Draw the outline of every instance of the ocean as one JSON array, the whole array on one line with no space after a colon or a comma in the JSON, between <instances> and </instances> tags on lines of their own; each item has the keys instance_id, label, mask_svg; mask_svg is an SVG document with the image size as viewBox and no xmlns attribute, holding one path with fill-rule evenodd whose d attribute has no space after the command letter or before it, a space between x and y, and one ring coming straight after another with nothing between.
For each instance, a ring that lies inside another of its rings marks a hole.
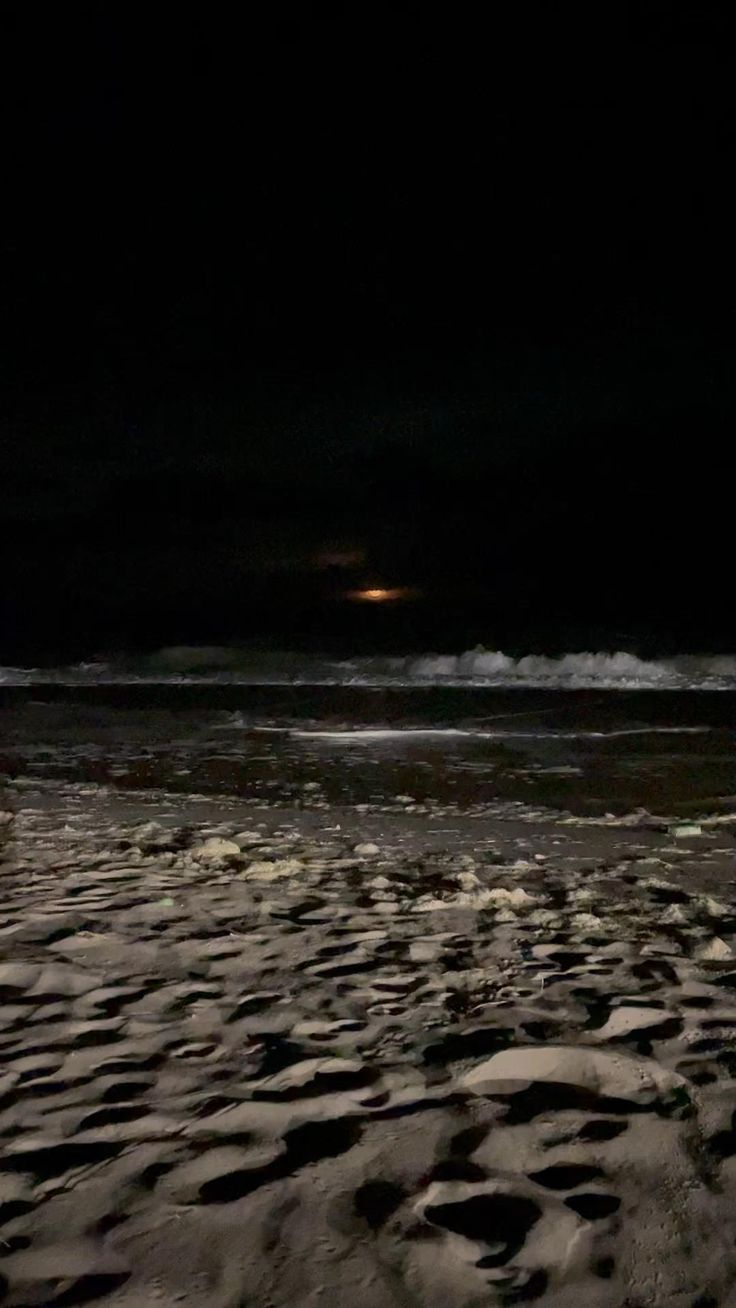
<instances>
[{"instance_id":1,"label":"ocean","mask_svg":"<svg viewBox=\"0 0 736 1308\"><path fill-rule=\"evenodd\" d=\"M184 794L229 795L254 803L408 808L420 811L434 806L488 814L498 805L618 819L639 809L663 818L725 816L736 810L736 657L688 655L648 662L627 652L576 653L557 658L508 656L479 648L459 655L364 656L340 660L290 653L258 653L233 647L175 647L152 654L60 668L7 668L0 672L0 769L15 779Z\"/></svg>"}]
</instances>

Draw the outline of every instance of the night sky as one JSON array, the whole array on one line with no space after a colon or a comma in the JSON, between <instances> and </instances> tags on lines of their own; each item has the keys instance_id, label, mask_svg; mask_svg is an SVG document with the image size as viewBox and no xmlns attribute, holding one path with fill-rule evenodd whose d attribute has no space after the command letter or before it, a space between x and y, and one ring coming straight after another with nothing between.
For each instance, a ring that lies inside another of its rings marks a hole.
<instances>
[{"instance_id":1,"label":"night sky","mask_svg":"<svg viewBox=\"0 0 736 1308\"><path fill-rule=\"evenodd\" d=\"M607 12L548 7L445 8L439 21L423 6L269 6L269 21L233 20L226 6L10 5L3 7L4 161L1 215L0 526L3 542L1 659L80 657L122 647L237 639L295 646L464 648L479 642L518 651L621 645L646 650L736 649L732 588L734 377L733 35L728 6L700 2L617 5ZM380 610L341 599L351 586L417 587L422 598Z\"/></svg>"}]
</instances>

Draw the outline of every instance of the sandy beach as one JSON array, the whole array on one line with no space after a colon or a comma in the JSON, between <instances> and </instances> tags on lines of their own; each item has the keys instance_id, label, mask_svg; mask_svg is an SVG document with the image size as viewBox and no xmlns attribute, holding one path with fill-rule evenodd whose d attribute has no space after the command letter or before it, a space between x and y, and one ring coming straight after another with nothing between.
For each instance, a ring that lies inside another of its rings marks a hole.
<instances>
[{"instance_id":1,"label":"sandy beach","mask_svg":"<svg viewBox=\"0 0 736 1308\"><path fill-rule=\"evenodd\" d=\"M539 1304L686 1308L736 1303L734 1074L736 1010L736 827L721 815L690 836L645 814L606 820L565 816L381 813L263 806L231 799L133 794L92 784L24 780L11 788L16 815L1 869L0 981L1 1037L0 1280L7 1304L200 1305L215 1308L360 1301L368 1308L401 1305Z\"/></svg>"}]
</instances>

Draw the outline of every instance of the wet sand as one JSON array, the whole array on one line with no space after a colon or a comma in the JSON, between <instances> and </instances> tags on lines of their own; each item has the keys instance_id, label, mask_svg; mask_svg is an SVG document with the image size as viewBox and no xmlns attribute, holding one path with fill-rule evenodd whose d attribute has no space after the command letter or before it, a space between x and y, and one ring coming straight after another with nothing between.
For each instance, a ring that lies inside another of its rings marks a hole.
<instances>
[{"instance_id":1,"label":"wet sand","mask_svg":"<svg viewBox=\"0 0 736 1308\"><path fill-rule=\"evenodd\" d=\"M0 870L0 1041L4 1053L0 1087L0 1283L9 1306L81 1303L273 1308L360 1299L365 1306L539 1304L678 1308L736 1303L736 1253L731 1222L736 1192L736 826L715 813L696 836L677 835L671 821L642 813L595 821L502 801L486 813L397 801L390 812L306 799L266 806L251 798L149 794L24 776L13 789L16 817Z\"/></svg>"}]
</instances>

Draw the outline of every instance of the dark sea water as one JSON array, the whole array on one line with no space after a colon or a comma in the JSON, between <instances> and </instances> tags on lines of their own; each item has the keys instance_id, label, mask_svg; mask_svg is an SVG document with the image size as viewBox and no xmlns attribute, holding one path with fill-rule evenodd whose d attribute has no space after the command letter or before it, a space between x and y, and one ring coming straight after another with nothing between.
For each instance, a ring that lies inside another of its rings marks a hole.
<instances>
[{"instance_id":1,"label":"dark sea water","mask_svg":"<svg viewBox=\"0 0 736 1308\"><path fill-rule=\"evenodd\" d=\"M314 805L447 806L474 811L504 803L549 808L580 815L625 814L642 808L655 815L689 817L736 812L736 691L508 688L468 686L252 685L221 682L111 684L33 684L0 686L0 770L17 779L94 783L122 789L234 795L252 802Z\"/></svg>"}]
</instances>

